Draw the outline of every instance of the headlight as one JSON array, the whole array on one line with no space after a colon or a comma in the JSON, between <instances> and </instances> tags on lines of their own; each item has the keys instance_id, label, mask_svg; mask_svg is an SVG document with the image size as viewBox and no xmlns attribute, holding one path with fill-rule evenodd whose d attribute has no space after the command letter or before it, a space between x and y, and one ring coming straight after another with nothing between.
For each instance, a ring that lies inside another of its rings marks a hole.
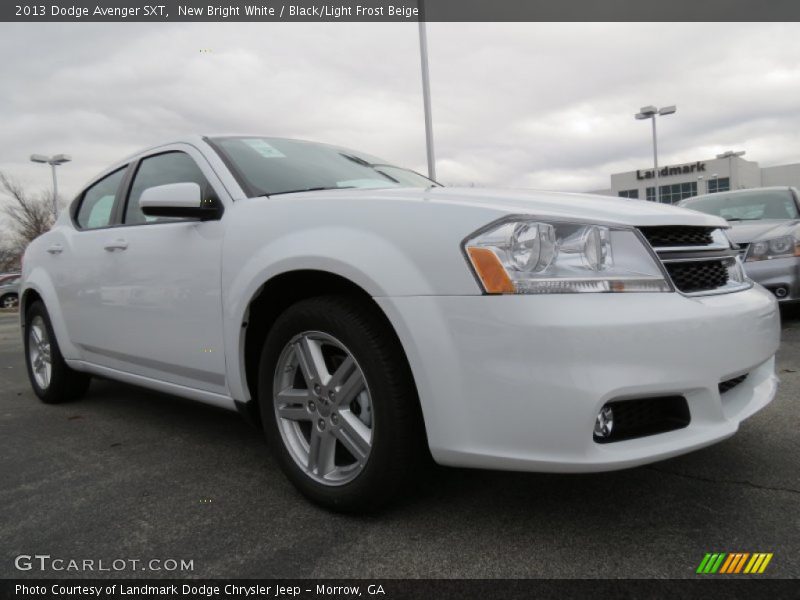
<instances>
[{"instance_id":1,"label":"headlight","mask_svg":"<svg viewBox=\"0 0 800 600\"><path fill-rule=\"evenodd\" d=\"M582 293L587 292L672 292L658 261L633 229L588 223L552 222L520 217L499 222L475 233L464 242L464 250L478 279L487 293L500 294Z\"/></svg>"},{"instance_id":2,"label":"headlight","mask_svg":"<svg viewBox=\"0 0 800 600\"><path fill-rule=\"evenodd\" d=\"M800 256L800 241L791 235L788 235L768 240L753 242L749 246L745 260L745 262L759 261L764 260L796 256Z\"/></svg>"}]
</instances>

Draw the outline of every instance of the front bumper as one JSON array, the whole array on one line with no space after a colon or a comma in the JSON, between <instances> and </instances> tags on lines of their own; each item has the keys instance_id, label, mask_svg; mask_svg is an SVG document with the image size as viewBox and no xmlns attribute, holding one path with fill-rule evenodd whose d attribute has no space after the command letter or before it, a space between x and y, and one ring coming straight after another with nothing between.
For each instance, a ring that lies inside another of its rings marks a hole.
<instances>
[{"instance_id":1,"label":"front bumper","mask_svg":"<svg viewBox=\"0 0 800 600\"><path fill-rule=\"evenodd\" d=\"M800 257L789 257L785 258L743 263L747 276L774 293L780 302L793 302L800 301ZM786 295L781 298L781 289L786 290Z\"/></svg>"},{"instance_id":2,"label":"front bumper","mask_svg":"<svg viewBox=\"0 0 800 600\"><path fill-rule=\"evenodd\" d=\"M420 396L431 451L437 462L445 465L539 471L572 472L613 470L660 460L714 443L735 433L740 422L773 400L777 385L773 362L781 334L776 300L766 290L756 287L739 293L689 298L676 293L589 294L537 296L413 297L375 298L393 323L409 358ZM593 440L594 419L602 406L611 400L683 394L689 406L692 421L684 429L601 445ZM749 376L737 387L720 396L718 383L745 373Z\"/></svg>"}]
</instances>

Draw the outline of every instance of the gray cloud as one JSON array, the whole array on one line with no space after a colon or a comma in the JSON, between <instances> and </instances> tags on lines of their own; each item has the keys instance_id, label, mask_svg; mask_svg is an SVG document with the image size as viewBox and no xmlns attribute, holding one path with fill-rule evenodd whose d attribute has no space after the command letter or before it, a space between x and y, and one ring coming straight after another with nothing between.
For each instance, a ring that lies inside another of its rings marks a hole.
<instances>
[{"instance_id":1,"label":"gray cloud","mask_svg":"<svg viewBox=\"0 0 800 600\"><path fill-rule=\"evenodd\" d=\"M148 145L191 132L251 132L319 140L358 148L419 170L426 168L416 24L1 24L0 49L7 58L0 66L0 116L0 168L41 189L50 184L47 169L27 162L29 153L71 153L75 161L59 169L63 195L73 195L86 180L115 160ZM633 119L633 113L643 104L678 104L678 114L659 120L661 159L669 163L705 158L727 149L747 149L748 157L765 165L800 161L800 41L798 24L430 24L428 28L439 179L445 182L571 190L608 187L608 174L650 165L649 126Z\"/></svg>"}]
</instances>

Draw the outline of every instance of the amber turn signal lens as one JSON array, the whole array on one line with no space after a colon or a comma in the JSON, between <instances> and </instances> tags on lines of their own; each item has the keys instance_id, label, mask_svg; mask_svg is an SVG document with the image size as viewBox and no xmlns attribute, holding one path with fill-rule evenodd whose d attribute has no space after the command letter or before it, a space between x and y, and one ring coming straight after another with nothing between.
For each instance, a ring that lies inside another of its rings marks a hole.
<instances>
[{"instance_id":1,"label":"amber turn signal lens","mask_svg":"<svg viewBox=\"0 0 800 600\"><path fill-rule=\"evenodd\" d=\"M493 250L488 248L476 247L468 247L467 251L473 266L487 293L498 294L515 293L516 289L499 259Z\"/></svg>"}]
</instances>

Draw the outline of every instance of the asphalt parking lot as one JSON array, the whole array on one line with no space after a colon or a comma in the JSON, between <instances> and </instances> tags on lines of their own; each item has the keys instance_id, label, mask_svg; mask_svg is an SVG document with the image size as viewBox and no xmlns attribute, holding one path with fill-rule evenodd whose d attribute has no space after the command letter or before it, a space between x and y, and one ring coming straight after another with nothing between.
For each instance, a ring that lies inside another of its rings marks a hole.
<instances>
[{"instance_id":1,"label":"asphalt parking lot","mask_svg":"<svg viewBox=\"0 0 800 600\"><path fill-rule=\"evenodd\" d=\"M774 557L764 577L800 577L800 310L785 311L779 365L782 384L776 401L744 424L737 436L710 448L656 465L608 474L570 476L489 472L439 468L395 507L377 516L356 517L331 514L306 503L282 476L258 432L232 413L121 384L95 380L86 399L70 405L46 406L35 399L26 379L16 314L0 314L0 577L81 576L77 574L15 570L14 556L40 553L67 559L192 559L194 571L166 576L229 577L691 577L706 551L773 552ZM125 571L95 576L158 576L162 573Z\"/></svg>"}]
</instances>

